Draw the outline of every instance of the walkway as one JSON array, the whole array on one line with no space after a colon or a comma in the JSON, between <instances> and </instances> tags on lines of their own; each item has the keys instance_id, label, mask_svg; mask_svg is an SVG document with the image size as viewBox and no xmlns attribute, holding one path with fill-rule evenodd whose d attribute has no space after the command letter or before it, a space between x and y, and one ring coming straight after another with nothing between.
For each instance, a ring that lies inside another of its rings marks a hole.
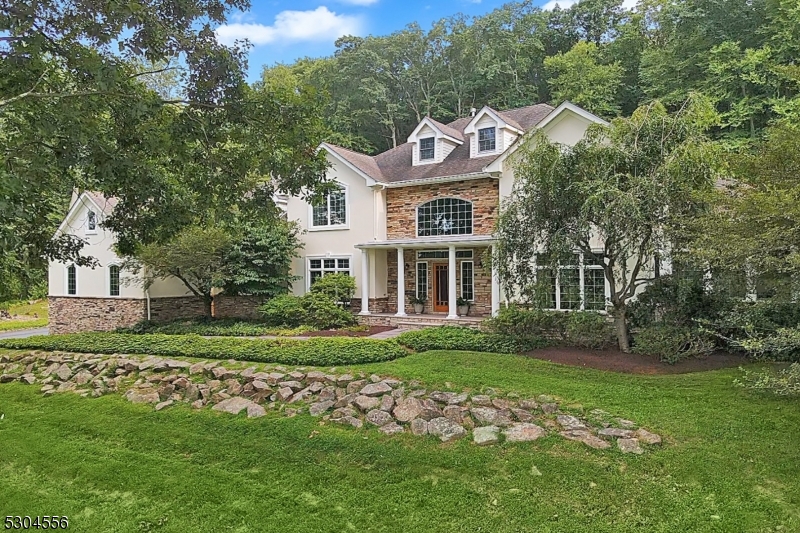
<instances>
[{"instance_id":1,"label":"walkway","mask_svg":"<svg viewBox=\"0 0 800 533\"><path fill-rule=\"evenodd\" d=\"M371 335L367 338L378 339L388 339L396 337L409 330L401 328L396 328L389 330L385 331Z\"/></svg>"},{"instance_id":2,"label":"walkway","mask_svg":"<svg viewBox=\"0 0 800 533\"><path fill-rule=\"evenodd\" d=\"M0 332L0 339L23 338L40 335L48 335L49 331L47 327L43 327L45 328L41 328L18 330L8 331L4 332Z\"/></svg>"}]
</instances>

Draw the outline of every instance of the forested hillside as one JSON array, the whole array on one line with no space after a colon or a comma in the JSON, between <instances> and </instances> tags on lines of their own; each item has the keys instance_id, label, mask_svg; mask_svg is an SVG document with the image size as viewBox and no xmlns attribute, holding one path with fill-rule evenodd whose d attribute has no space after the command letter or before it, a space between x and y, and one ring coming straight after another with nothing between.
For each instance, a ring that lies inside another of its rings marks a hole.
<instances>
[{"instance_id":1,"label":"forested hillside","mask_svg":"<svg viewBox=\"0 0 800 533\"><path fill-rule=\"evenodd\" d=\"M641 104L656 98L673 107L686 100L688 93L698 91L714 99L722 120L714 135L733 145L755 138L772 120L800 115L800 67L795 63L800 54L800 4L795 0L643 0L634 11L621 8L622 0L584 0L567 9L542 10L529 1L510 4L473 20L457 14L424 29L414 24L390 36L340 38L334 56L264 69L264 79L288 79L312 84L330 96L325 115L333 134L331 141L374 154L402 143L425 114L444 121L466 116L472 107L490 106L501 109L537 103L570 100L606 118L629 114Z\"/></svg>"}]
</instances>

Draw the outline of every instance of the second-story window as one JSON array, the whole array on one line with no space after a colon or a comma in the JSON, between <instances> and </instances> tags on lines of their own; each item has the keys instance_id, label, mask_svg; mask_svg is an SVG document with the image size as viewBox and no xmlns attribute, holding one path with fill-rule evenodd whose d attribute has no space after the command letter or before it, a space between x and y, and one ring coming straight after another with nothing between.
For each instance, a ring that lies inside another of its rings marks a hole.
<instances>
[{"instance_id":1,"label":"second-story window","mask_svg":"<svg viewBox=\"0 0 800 533\"><path fill-rule=\"evenodd\" d=\"M435 139L433 137L420 139L419 143L419 149L420 151L419 156L420 160L433 160L435 155L434 152L434 147Z\"/></svg>"},{"instance_id":2,"label":"second-story window","mask_svg":"<svg viewBox=\"0 0 800 533\"><path fill-rule=\"evenodd\" d=\"M420 205L417 210L417 230L418 236L455 235L468 235L473 233L473 214L472 203L468 201L454 198L440 198Z\"/></svg>"},{"instance_id":3,"label":"second-story window","mask_svg":"<svg viewBox=\"0 0 800 533\"><path fill-rule=\"evenodd\" d=\"M87 228L86 228L88 232L95 232L97 228L97 219L96 215L94 211L88 211L87 220Z\"/></svg>"},{"instance_id":4,"label":"second-story window","mask_svg":"<svg viewBox=\"0 0 800 533\"><path fill-rule=\"evenodd\" d=\"M312 227L328 227L345 226L347 222L346 189L340 185L337 190L332 190L326 194L323 200L320 204L313 207L313 214Z\"/></svg>"},{"instance_id":5,"label":"second-story window","mask_svg":"<svg viewBox=\"0 0 800 533\"><path fill-rule=\"evenodd\" d=\"M493 128L483 128L478 130L479 153L480 152L494 151L496 148L496 128L492 127Z\"/></svg>"}]
</instances>

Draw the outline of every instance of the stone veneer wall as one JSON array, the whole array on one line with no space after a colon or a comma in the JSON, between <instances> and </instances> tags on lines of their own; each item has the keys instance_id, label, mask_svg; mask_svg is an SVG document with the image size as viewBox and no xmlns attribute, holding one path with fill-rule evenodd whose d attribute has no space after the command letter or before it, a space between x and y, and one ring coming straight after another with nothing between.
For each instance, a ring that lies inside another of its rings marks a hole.
<instances>
[{"instance_id":1,"label":"stone veneer wall","mask_svg":"<svg viewBox=\"0 0 800 533\"><path fill-rule=\"evenodd\" d=\"M214 298L214 316L217 318L232 318L255 319L260 318L258 308L268 299L264 297L254 296L227 296L221 295Z\"/></svg>"},{"instance_id":2,"label":"stone veneer wall","mask_svg":"<svg viewBox=\"0 0 800 533\"><path fill-rule=\"evenodd\" d=\"M49 313L49 330L51 334L74 333L84 331L110 331L120 327L131 326L145 319L146 315L146 301L141 299L118 298L48 297Z\"/></svg>"},{"instance_id":3,"label":"stone veneer wall","mask_svg":"<svg viewBox=\"0 0 800 533\"><path fill-rule=\"evenodd\" d=\"M488 268L484 269L483 255L487 248L473 248L474 300L470 308L468 316L482 316L491 314L491 272ZM416 249L405 249L404 253L405 273L405 286L406 292L405 311L408 315L414 313L413 305L410 301L412 297L416 295L416 265L418 261ZM393 313L397 311L397 288L398 276L396 252L391 251L387 260L388 274L387 278L388 300L388 312ZM433 294L433 263L440 263L447 264L447 259L427 259L428 267L428 292L424 312L432 314ZM458 294L460 294L461 272L461 263L465 259L457 259L456 280Z\"/></svg>"},{"instance_id":4,"label":"stone veneer wall","mask_svg":"<svg viewBox=\"0 0 800 533\"><path fill-rule=\"evenodd\" d=\"M388 301L388 297L381 298L369 298L369 310L374 313L386 313L390 312ZM361 298L357 295L351 302L350 310L355 313L359 313L361 310Z\"/></svg>"},{"instance_id":5,"label":"stone veneer wall","mask_svg":"<svg viewBox=\"0 0 800 533\"><path fill-rule=\"evenodd\" d=\"M473 235L489 235L493 233L499 205L499 180L492 178L465 180L455 182L395 188L387 189L387 239L416 238L416 210L419 205L433 199L449 197L459 198L473 202Z\"/></svg>"}]
</instances>

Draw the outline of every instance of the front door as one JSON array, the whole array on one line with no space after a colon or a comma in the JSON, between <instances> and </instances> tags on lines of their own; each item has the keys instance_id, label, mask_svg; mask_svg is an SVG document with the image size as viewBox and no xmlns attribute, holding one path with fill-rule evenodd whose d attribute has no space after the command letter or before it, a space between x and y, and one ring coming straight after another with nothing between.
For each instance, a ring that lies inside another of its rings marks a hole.
<instances>
[{"instance_id":1,"label":"front door","mask_svg":"<svg viewBox=\"0 0 800 533\"><path fill-rule=\"evenodd\" d=\"M433 264L433 293L434 297L433 308L434 312L449 312L449 297L448 268L448 264Z\"/></svg>"}]
</instances>

